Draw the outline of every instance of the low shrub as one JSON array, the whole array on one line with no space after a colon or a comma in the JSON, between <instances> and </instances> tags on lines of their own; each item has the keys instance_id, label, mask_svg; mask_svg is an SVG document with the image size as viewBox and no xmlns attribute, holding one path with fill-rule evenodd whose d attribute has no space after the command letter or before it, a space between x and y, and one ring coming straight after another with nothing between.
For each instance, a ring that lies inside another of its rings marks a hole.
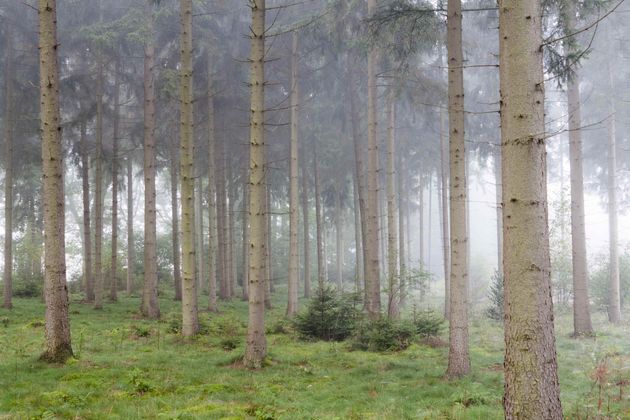
<instances>
[{"instance_id":1,"label":"low shrub","mask_svg":"<svg viewBox=\"0 0 630 420\"><path fill-rule=\"evenodd\" d=\"M418 313L414 313L413 323L418 336L423 338L432 337L437 337L441 332L445 322L444 318L433 310L427 310Z\"/></svg>"},{"instance_id":2,"label":"low shrub","mask_svg":"<svg viewBox=\"0 0 630 420\"><path fill-rule=\"evenodd\" d=\"M488 296L490 300L490 306L486 310L486 316L491 319L497 321L503 321L504 317L504 309L503 307L504 303L503 278L502 274L497 271L496 270L492 277L491 281L489 294Z\"/></svg>"},{"instance_id":3,"label":"low shrub","mask_svg":"<svg viewBox=\"0 0 630 420\"><path fill-rule=\"evenodd\" d=\"M341 294L330 288L325 288L317 291L315 297L309 302L305 311L297 315L294 322L295 329L302 339L316 339L328 341L342 341L349 337L353 334L357 322L361 320L362 316L358 306L357 296L354 294Z\"/></svg>"},{"instance_id":4,"label":"low shrub","mask_svg":"<svg viewBox=\"0 0 630 420\"><path fill-rule=\"evenodd\" d=\"M416 336L416 329L413 323L408 321L400 321L384 318L372 321L367 320L359 324L355 332L351 345L353 349L368 351L384 352L389 351L402 351L409 347L412 343Z\"/></svg>"}]
</instances>

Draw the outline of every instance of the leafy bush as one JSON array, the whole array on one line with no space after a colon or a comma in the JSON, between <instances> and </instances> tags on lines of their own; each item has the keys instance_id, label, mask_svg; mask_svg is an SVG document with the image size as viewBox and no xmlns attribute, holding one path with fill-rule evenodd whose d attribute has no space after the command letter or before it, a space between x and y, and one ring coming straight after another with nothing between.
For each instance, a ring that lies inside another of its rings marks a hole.
<instances>
[{"instance_id":1,"label":"leafy bush","mask_svg":"<svg viewBox=\"0 0 630 420\"><path fill-rule=\"evenodd\" d=\"M488 298L489 297L491 305L486 311L486 316L496 321L502 321L504 318L504 299L503 276L499 271L495 271L494 275L492 276Z\"/></svg>"},{"instance_id":2,"label":"leafy bush","mask_svg":"<svg viewBox=\"0 0 630 420\"><path fill-rule=\"evenodd\" d=\"M381 352L390 351L401 351L409 347L416 336L416 329L413 323L406 321L397 321L383 318L373 321L365 321L359 325L353 337L352 348L360 350Z\"/></svg>"},{"instance_id":3,"label":"leafy bush","mask_svg":"<svg viewBox=\"0 0 630 420\"><path fill-rule=\"evenodd\" d=\"M40 297L42 294L42 289L41 285L33 281L19 281L14 284L13 291L13 296L21 298L31 298Z\"/></svg>"},{"instance_id":4,"label":"leafy bush","mask_svg":"<svg viewBox=\"0 0 630 420\"><path fill-rule=\"evenodd\" d=\"M357 323L361 318L361 311L357 308L358 300L356 294L346 294L342 295L333 289L329 288L325 288L317 291L316 295L309 303L305 311L297 315L295 319L295 327L300 336L305 339L319 339L329 341L341 341L351 336Z\"/></svg>"},{"instance_id":5,"label":"leafy bush","mask_svg":"<svg viewBox=\"0 0 630 420\"><path fill-rule=\"evenodd\" d=\"M171 312L164 316L161 322L166 323L166 332L174 334L180 334L182 330L182 312ZM209 332L209 327L207 323L200 316L199 321L199 329L198 334L203 335L207 335Z\"/></svg>"},{"instance_id":6,"label":"leafy bush","mask_svg":"<svg viewBox=\"0 0 630 420\"><path fill-rule=\"evenodd\" d=\"M439 335L443 327L444 321L443 317L434 311L432 310L427 310L422 312L414 314L413 324L414 324L416 333L421 337L425 338L430 337L435 337Z\"/></svg>"}]
</instances>

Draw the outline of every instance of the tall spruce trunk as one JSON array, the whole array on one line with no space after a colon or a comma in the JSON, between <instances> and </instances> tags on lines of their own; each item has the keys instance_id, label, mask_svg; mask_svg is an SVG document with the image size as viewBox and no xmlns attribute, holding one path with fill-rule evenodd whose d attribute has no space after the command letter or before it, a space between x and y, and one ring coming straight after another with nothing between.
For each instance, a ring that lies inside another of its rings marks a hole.
<instances>
[{"instance_id":1,"label":"tall spruce trunk","mask_svg":"<svg viewBox=\"0 0 630 420\"><path fill-rule=\"evenodd\" d=\"M144 201L145 205L144 220L144 272L143 293L141 307L142 316L153 319L159 318L158 286L157 271L156 215L155 144L155 90L154 71L155 49L152 39L144 46L144 156L143 160L144 172ZM153 26L152 17L151 18L151 26Z\"/></svg>"},{"instance_id":2,"label":"tall spruce trunk","mask_svg":"<svg viewBox=\"0 0 630 420\"><path fill-rule=\"evenodd\" d=\"M380 297L379 234L378 228L379 224L378 213L379 202L378 195L378 153L377 130L377 87L376 76L377 52L374 46L369 49L367 59L368 107L367 111L368 139L367 182L366 223L365 242L366 248L366 300L365 304L368 315L372 320L380 317L381 306ZM372 17L376 11L376 0L368 0L368 18Z\"/></svg>"},{"instance_id":3,"label":"tall spruce trunk","mask_svg":"<svg viewBox=\"0 0 630 420\"><path fill-rule=\"evenodd\" d=\"M56 0L39 0L38 6L39 26L39 55L42 153L44 222L45 236L45 259L44 292L46 308L45 315L45 326L46 348L40 359L55 363L64 362L72 355L69 313L68 315L69 300L66 281L64 218L65 212L64 205L63 160L59 103L59 87L56 24Z\"/></svg>"},{"instance_id":4,"label":"tall spruce trunk","mask_svg":"<svg viewBox=\"0 0 630 420\"><path fill-rule=\"evenodd\" d=\"M114 100L113 133L112 160L112 231L111 254L110 287L110 301L118 301L118 292L117 288L118 284L117 272L118 268L118 191L119 181L118 176L119 166L118 156L120 129L120 66L118 58L115 65Z\"/></svg>"},{"instance_id":5,"label":"tall spruce trunk","mask_svg":"<svg viewBox=\"0 0 630 420\"><path fill-rule=\"evenodd\" d=\"M314 146L314 157L313 161L314 169L315 196L316 218L316 235L318 279L318 288L320 291L324 288L326 281L326 270L325 266L326 264L324 250L324 229L322 215L320 192L319 166L317 148L316 143Z\"/></svg>"},{"instance_id":6,"label":"tall spruce trunk","mask_svg":"<svg viewBox=\"0 0 630 420\"><path fill-rule=\"evenodd\" d=\"M273 290L272 258L271 247L272 224L271 215L271 198L268 174L266 171L266 176L265 207L266 220L265 231L265 241L266 243L265 252L265 305L266 309L272 309L271 294Z\"/></svg>"},{"instance_id":7,"label":"tall spruce trunk","mask_svg":"<svg viewBox=\"0 0 630 420\"><path fill-rule=\"evenodd\" d=\"M235 230L235 210L236 194L235 179L233 176L231 164L229 167L229 178L230 180L228 192L228 261L229 275L230 295L235 296L235 292L237 285L237 270L235 250L236 248L235 243L236 239Z\"/></svg>"},{"instance_id":8,"label":"tall spruce trunk","mask_svg":"<svg viewBox=\"0 0 630 420\"><path fill-rule=\"evenodd\" d=\"M209 250L208 267L209 271L208 280L208 289L209 293L208 302L208 310L214 312L218 311L217 302L217 226L215 168L215 131L214 108L213 76L212 61L212 56L209 47L206 52L207 60L207 82L208 120L207 124L208 146L208 232Z\"/></svg>"},{"instance_id":9,"label":"tall spruce trunk","mask_svg":"<svg viewBox=\"0 0 630 420\"><path fill-rule=\"evenodd\" d=\"M127 156L127 161L127 268L126 291L128 296L132 293L133 289L135 273L135 244L134 225L133 221L134 217L133 179L133 160L131 156Z\"/></svg>"},{"instance_id":10,"label":"tall spruce trunk","mask_svg":"<svg viewBox=\"0 0 630 420\"><path fill-rule=\"evenodd\" d=\"M178 148L176 142L172 140L170 150L170 172L171 194L171 210L172 230L171 228L172 244L173 272L174 284L174 301L181 301L182 297L181 270L181 253L180 240L179 217L178 183L179 179L178 169L179 161Z\"/></svg>"},{"instance_id":11,"label":"tall spruce trunk","mask_svg":"<svg viewBox=\"0 0 630 420\"><path fill-rule=\"evenodd\" d=\"M408 207L407 199L405 200L407 188L403 188L404 182L403 176L404 164L404 160L402 155L399 151L398 156L398 169L396 172L397 178L396 182L397 186L398 204L398 221L399 243L399 275L398 288L399 304L400 308L404 306L406 298L406 249L406 227L405 218Z\"/></svg>"},{"instance_id":12,"label":"tall spruce trunk","mask_svg":"<svg viewBox=\"0 0 630 420\"><path fill-rule=\"evenodd\" d=\"M291 93L290 97L291 119L290 156L290 189L289 193L290 233L288 272L288 302L286 314L290 317L294 316L297 312L298 308L298 282L299 275L298 222L298 148L298 102L299 98L298 83L298 35L296 31L292 32L291 81Z\"/></svg>"},{"instance_id":13,"label":"tall spruce trunk","mask_svg":"<svg viewBox=\"0 0 630 420\"><path fill-rule=\"evenodd\" d=\"M424 179L422 168L418 176L419 182L418 201L419 205L418 220L418 228L419 247L418 251L419 257L419 266L422 270L426 270L425 249L425 238L424 205Z\"/></svg>"},{"instance_id":14,"label":"tall spruce trunk","mask_svg":"<svg viewBox=\"0 0 630 420\"><path fill-rule=\"evenodd\" d=\"M574 297L573 302L574 336L591 335L593 331L591 320L588 292L588 283L584 202L583 158L581 132L581 110L579 86L580 80L577 68L573 76L569 78L567 88L569 123L569 143L571 190L571 222L572 256L573 287ZM573 4L569 1L567 9L567 20L566 24L568 33L572 33L575 27L575 10ZM572 51L570 46L566 46L568 52Z\"/></svg>"},{"instance_id":15,"label":"tall spruce trunk","mask_svg":"<svg viewBox=\"0 0 630 420\"><path fill-rule=\"evenodd\" d=\"M387 122L386 170L387 230L387 252L388 300L388 318L399 318L399 308L398 301L399 297L398 248L398 231L396 202L395 141L394 122L395 124L395 95L393 87L390 87L387 102Z\"/></svg>"},{"instance_id":16,"label":"tall spruce trunk","mask_svg":"<svg viewBox=\"0 0 630 420\"><path fill-rule=\"evenodd\" d=\"M336 248L336 284L338 292L343 292L343 267L344 263L343 240L343 228L342 219L343 215L341 207L341 201L339 188L337 188L335 196L335 216Z\"/></svg>"},{"instance_id":17,"label":"tall spruce trunk","mask_svg":"<svg viewBox=\"0 0 630 420\"><path fill-rule=\"evenodd\" d=\"M220 278L219 289L219 298L225 300L231 298L229 285L227 265L227 231L226 200L227 202L225 171L224 144L223 140L216 142L216 165L217 173L216 179L217 201L217 222L218 252L217 257L218 261L217 266Z\"/></svg>"},{"instance_id":18,"label":"tall spruce trunk","mask_svg":"<svg viewBox=\"0 0 630 420\"><path fill-rule=\"evenodd\" d=\"M441 217L442 242L445 294L444 315L448 321L450 314L450 243L449 202L450 202L448 193L449 189L449 143L446 134L446 129L445 112L441 108L439 112L440 132L440 169L441 173L440 180L442 210ZM442 50L440 47L440 63L443 64L443 57Z\"/></svg>"},{"instance_id":19,"label":"tall spruce trunk","mask_svg":"<svg viewBox=\"0 0 630 420\"><path fill-rule=\"evenodd\" d=\"M265 239L266 221L266 201L264 129L264 79L265 43L265 0L251 0L250 4L252 16L250 39L251 40L250 75L251 110L250 119L249 202L250 239L249 280L249 313L247 341L244 362L245 366L252 368L261 368L267 352L264 321L265 309L264 302L265 298L265 261L266 243Z\"/></svg>"},{"instance_id":20,"label":"tall spruce trunk","mask_svg":"<svg viewBox=\"0 0 630 420\"><path fill-rule=\"evenodd\" d=\"M92 269L92 240L90 214L89 177L89 160L86 129L86 121L80 122L80 142L81 164L82 192L83 218L83 233L84 237L83 242L84 248L83 253L84 257L83 268L84 274L85 302L94 302L94 295Z\"/></svg>"},{"instance_id":21,"label":"tall spruce trunk","mask_svg":"<svg viewBox=\"0 0 630 420\"><path fill-rule=\"evenodd\" d=\"M502 182L501 151L499 147L497 147L493 157L494 162L495 186L495 195L497 223L497 270L500 275L503 276L503 222L502 218L503 208Z\"/></svg>"},{"instance_id":22,"label":"tall spruce trunk","mask_svg":"<svg viewBox=\"0 0 630 420\"><path fill-rule=\"evenodd\" d=\"M203 281L205 277L204 262L204 253L203 249L204 243L203 208L202 202L203 188L203 183L201 177L197 176L194 180L195 188L194 198L195 214L194 226L195 244L196 268L196 290L200 293L203 289Z\"/></svg>"},{"instance_id":23,"label":"tall spruce trunk","mask_svg":"<svg viewBox=\"0 0 630 420\"><path fill-rule=\"evenodd\" d=\"M466 155L464 133L464 103L461 0L449 0L447 13L448 17L447 41L449 78L448 89L449 104L450 170L450 199L451 247L450 298L449 335L449 360L446 375L452 378L462 377L470 372L468 328L468 273L469 269L467 245L468 241L467 216L467 198Z\"/></svg>"},{"instance_id":24,"label":"tall spruce trunk","mask_svg":"<svg viewBox=\"0 0 630 420\"><path fill-rule=\"evenodd\" d=\"M243 276L242 281L243 287L242 300L248 300L249 290L249 273L248 269L249 263L249 219L248 214L249 192L246 187L243 192L242 211L242 262Z\"/></svg>"},{"instance_id":25,"label":"tall spruce trunk","mask_svg":"<svg viewBox=\"0 0 630 420\"><path fill-rule=\"evenodd\" d=\"M303 251L304 259L303 257L304 270L304 298L311 298L311 291L310 240L309 213L308 186L307 169L306 171L307 164L306 153L302 152L302 162L301 166L302 172L302 205L303 227Z\"/></svg>"},{"instance_id":26,"label":"tall spruce trunk","mask_svg":"<svg viewBox=\"0 0 630 420\"><path fill-rule=\"evenodd\" d=\"M4 284L3 307L10 310L13 306L12 301L13 290L12 292L13 256L12 250L13 246L13 125L13 101L14 55L12 29L7 22L6 43L5 72L4 76L5 80L4 92L5 102L5 117L4 121L5 153L4 159L5 167L5 218L4 225L5 229L4 246L4 274L3 278Z\"/></svg>"},{"instance_id":27,"label":"tall spruce trunk","mask_svg":"<svg viewBox=\"0 0 630 420\"><path fill-rule=\"evenodd\" d=\"M358 190L359 191L356 164L354 165L353 182L353 204L354 230L356 255L355 264L355 277L354 292L360 296L363 292L362 282L364 277L363 244L361 224L361 218L359 197Z\"/></svg>"},{"instance_id":28,"label":"tall spruce trunk","mask_svg":"<svg viewBox=\"0 0 630 420\"><path fill-rule=\"evenodd\" d=\"M608 317L610 322L617 325L621 320L620 287L620 277L618 239L618 220L617 197L617 178L616 174L617 170L616 147L616 108L614 96L615 88L610 65L608 63L608 73L610 90L613 94L610 95L610 112L611 116L608 123L608 156L607 181L608 199L610 266L609 271Z\"/></svg>"},{"instance_id":29,"label":"tall spruce trunk","mask_svg":"<svg viewBox=\"0 0 630 420\"><path fill-rule=\"evenodd\" d=\"M194 197L194 169L193 106L193 61L192 52L193 48L192 33L192 0L180 0L180 51L181 55L180 82L180 169L182 213L182 266L183 270L182 283L182 335L187 338L196 335L199 329L195 272L195 237L194 222L195 218Z\"/></svg>"},{"instance_id":30,"label":"tall spruce trunk","mask_svg":"<svg viewBox=\"0 0 630 420\"><path fill-rule=\"evenodd\" d=\"M94 252L94 309L102 309L103 305L103 296L104 288L102 260L103 220L103 159L102 154L103 146L102 142L103 134L103 82L104 84L103 53L99 48L97 55L96 96L96 145L95 168L95 187L94 200L95 226L94 239L95 243Z\"/></svg>"},{"instance_id":31,"label":"tall spruce trunk","mask_svg":"<svg viewBox=\"0 0 630 420\"><path fill-rule=\"evenodd\" d=\"M544 86L541 9L540 0L499 0L502 167L507 168L502 175L504 209L503 214L504 232L505 356L504 361L505 381L504 410L506 419L562 419L556 357L551 290L546 180L545 130L544 119Z\"/></svg>"}]
</instances>

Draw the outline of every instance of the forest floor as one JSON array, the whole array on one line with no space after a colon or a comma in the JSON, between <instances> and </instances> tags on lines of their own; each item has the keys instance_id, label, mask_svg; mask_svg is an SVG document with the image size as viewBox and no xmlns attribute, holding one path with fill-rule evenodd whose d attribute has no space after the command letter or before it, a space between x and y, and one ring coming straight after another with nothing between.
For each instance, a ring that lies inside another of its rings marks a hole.
<instances>
[{"instance_id":1,"label":"forest floor","mask_svg":"<svg viewBox=\"0 0 630 420\"><path fill-rule=\"evenodd\" d=\"M63 366L49 366L37 360L43 344L43 305L39 299L16 299L13 311L0 309L0 418L64 418L87 419L179 418L334 419L502 419L502 356L503 338L501 325L479 316L470 323L472 374L465 379L448 381L443 378L449 350L445 347L416 344L399 353L373 353L350 350L345 343L303 342L287 329L282 296L277 294L275 308L267 316L269 363L262 371L247 371L236 362L243 353L247 310L246 302L237 301L220 304L221 314L201 313L207 332L190 343L169 331L178 318L179 304L166 299L161 299L162 321L146 321L138 317L139 298L125 297L99 311L77 302L71 304L72 337L76 357ZM562 399L566 417L572 419L599 418L630 418L630 326L614 327L608 326L602 313L594 315L597 338L570 339L572 317L567 313L557 317L557 341Z\"/></svg>"}]
</instances>

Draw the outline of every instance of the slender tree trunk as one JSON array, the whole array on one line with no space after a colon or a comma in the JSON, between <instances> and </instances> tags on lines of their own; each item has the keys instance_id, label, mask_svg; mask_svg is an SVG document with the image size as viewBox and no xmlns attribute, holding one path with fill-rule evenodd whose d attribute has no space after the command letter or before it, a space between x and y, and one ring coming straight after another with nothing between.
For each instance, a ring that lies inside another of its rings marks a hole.
<instances>
[{"instance_id":1,"label":"slender tree trunk","mask_svg":"<svg viewBox=\"0 0 630 420\"><path fill-rule=\"evenodd\" d=\"M208 310L214 312L218 311L217 302L217 226L215 168L215 138L214 103L212 57L209 47L206 52L207 58L207 74L208 126L208 198L208 214L209 266L208 287L209 293ZM245 270L247 266L244 264Z\"/></svg>"},{"instance_id":2,"label":"slender tree trunk","mask_svg":"<svg viewBox=\"0 0 630 420\"><path fill-rule=\"evenodd\" d=\"M304 298L311 298L311 277L310 254L310 238L309 215L308 185L307 170L306 171L307 164L306 153L302 152L303 160L301 167L302 169L302 204L303 226L303 238L304 242L303 246L304 258Z\"/></svg>"},{"instance_id":3,"label":"slender tree trunk","mask_svg":"<svg viewBox=\"0 0 630 420\"><path fill-rule=\"evenodd\" d=\"M396 179L395 158L396 154L395 137L395 97L394 89L390 87L387 103L387 118L388 122L387 133L387 145L386 152L387 160L386 164L387 206L387 246L388 266L387 270L388 280L388 318L399 318L399 308L398 301L399 297L398 268L398 227L396 218L397 214L396 203Z\"/></svg>"},{"instance_id":4,"label":"slender tree trunk","mask_svg":"<svg viewBox=\"0 0 630 420\"><path fill-rule=\"evenodd\" d=\"M86 131L86 122L82 121L80 127L81 172L82 182L83 225L84 245L84 260L83 264L85 288L85 302L94 302L94 296L92 272L92 242L90 214L89 179L89 164L88 149Z\"/></svg>"},{"instance_id":5,"label":"slender tree trunk","mask_svg":"<svg viewBox=\"0 0 630 420\"><path fill-rule=\"evenodd\" d=\"M290 182L289 201L290 223L290 237L288 271L288 295L287 316L292 317L297 313L298 307L298 283L299 271L298 260L299 256L298 243L298 205L298 102L299 98L298 85L298 59L297 55L298 45L298 34L293 30L292 43L291 78L291 127L290 150Z\"/></svg>"},{"instance_id":6,"label":"slender tree trunk","mask_svg":"<svg viewBox=\"0 0 630 420\"><path fill-rule=\"evenodd\" d=\"M3 279L4 283L3 307L10 310L13 306L12 299L13 250L13 143L13 84L14 72L13 67L14 55L12 29L7 22L6 42L5 73L5 86L4 90L5 104L4 134L5 136L5 181L5 218L4 225L5 229L4 248L4 275Z\"/></svg>"},{"instance_id":7,"label":"slender tree trunk","mask_svg":"<svg viewBox=\"0 0 630 420\"><path fill-rule=\"evenodd\" d=\"M218 272L220 277L219 298L225 301L231 297L230 293L227 264L227 202L225 168L224 147L223 140L216 143L216 160L217 175L216 179L217 199L217 214L218 246Z\"/></svg>"},{"instance_id":8,"label":"slender tree trunk","mask_svg":"<svg viewBox=\"0 0 630 420\"><path fill-rule=\"evenodd\" d=\"M541 8L539 0L499 0L502 167L511 169L503 171L502 178L504 210L503 215L504 230L505 356L504 360L505 382L504 408L506 419L562 419L556 357L551 292L549 241L547 221L545 131L544 118L544 90Z\"/></svg>"},{"instance_id":9,"label":"slender tree trunk","mask_svg":"<svg viewBox=\"0 0 630 420\"><path fill-rule=\"evenodd\" d=\"M419 238L419 266L422 270L426 270L425 251L425 234L424 211L424 178L421 170L418 176L419 182L419 193L418 197L419 207L418 221L419 231L418 230Z\"/></svg>"},{"instance_id":10,"label":"slender tree trunk","mask_svg":"<svg viewBox=\"0 0 630 420\"><path fill-rule=\"evenodd\" d=\"M317 252L318 280L318 287L320 291L324 288L326 282L325 269L326 262L324 252L324 236L320 192L319 165L318 159L317 146L314 144L314 157L313 162L314 166L315 188L316 219Z\"/></svg>"},{"instance_id":11,"label":"slender tree trunk","mask_svg":"<svg viewBox=\"0 0 630 420\"><path fill-rule=\"evenodd\" d=\"M45 326L46 348L40 359L50 362L63 362L73 355L71 345L70 324L68 311L69 301L66 280L64 218L65 212L64 205L63 160L59 103L59 88L56 27L56 0L39 0L38 6L39 24L39 54L41 121L43 177L43 193L45 240L45 263L44 292L46 305Z\"/></svg>"},{"instance_id":12,"label":"slender tree trunk","mask_svg":"<svg viewBox=\"0 0 630 420\"><path fill-rule=\"evenodd\" d=\"M118 268L118 187L119 181L118 176L119 164L118 159L120 115L120 80L119 76L120 68L119 61L117 58L115 67L114 98L113 135L112 160L112 229L110 287L110 300L114 302L118 300L118 292L117 288L118 284L117 274Z\"/></svg>"},{"instance_id":13,"label":"slender tree trunk","mask_svg":"<svg viewBox=\"0 0 630 420\"><path fill-rule=\"evenodd\" d=\"M155 48L152 40L144 46L144 173L144 200L145 204L144 223L144 282L141 309L143 315L148 318L154 319L160 316L158 297L157 263L156 236L156 208L155 159L155 99L154 62ZM153 27L152 17L150 23ZM149 33L153 33L152 27Z\"/></svg>"},{"instance_id":14,"label":"slender tree trunk","mask_svg":"<svg viewBox=\"0 0 630 420\"><path fill-rule=\"evenodd\" d=\"M264 135L264 79L265 41L265 0L252 0L250 4L252 15L251 33L250 84L251 97L250 130L250 161L249 186L250 190L249 209L250 232L249 289L249 316L247 342L244 361L245 365L250 368L261 368L267 352L264 321L265 309L264 303L265 287L265 254L266 250L265 235L266 218L265 199L265 172L264 168L265 158Z\"/></svg>"},{"instance_id":15,"label":"slender tree trunk","mask_svg":"<svg viewBox=\"0 0 630 420\"><path fill-rule=\"evenodd\" d=\"M181 301L182 297L181 270L181 255L179 223L178 176L179 175L177 170L179 163L177 143L173 141L170 148L170 171L171 195L172 243L174 290L174 301Z\"/></svg>"},{"instance_id":16,"label":"slender tree trunk","mask_svg":"<svg viewBox=\"0 0 630 420\"><path fill-rule=\"evenodd\" d=\"M362 283L364 276L363 245L361 222L360 204L358 190L359 190L357 172L355 164L353 178L353 211L355 226L354 225L356 258L355 263L355 279L354 292L361 296L363 290Z\"/></svg>"},{"instance_id":17,"label":"slender tree trunk","mask_svg":"<svg viewBox=\"0 0 630 420\"><path fill-rule=\"evenodd\" d=\"M370 318L375 319L379 318L381 309L380 298L379 240L378 229L379 224L378 215L378 153L376 109L377 105L377 91L376 76L377 54L375 47L371 47L368 52L367 64L368 82L368 108L367 112L368 140L367 185L366 221L366 243L367 247L366 260L366 284L367 294L366 309ZM376 10L376 0L368 0L368 17L372 17Z\"/></svg>"},{"instance_id":18,"label":"slender tree trunk","mask_svg":"<svg viewBox=\"0 0 630 420\"><path fill-rule=\"evenodd\" d=\"M399 242L399 304L401 307L405 305L406 291L406 237L405 232L406 228L405 219L405 213L408 207L406 200L404 200L404 196L405 192L403 188L403 180L404 160L401 153L399 151L398 156L397 187L398 203L398 220Z\"/></svg>"},{"instance_id":19,"label":"slender tree trunk","mask_svg":"<svg viewBox=\"0 0 630 420\"><path fill-rule=\"evenodd\" d=\"M336 237L336 274L337 290L342 293L343 290L343 267L344 263L343 246L343 238L342 215L341 203L339 187L338 186L335 197L335 219L336 227L335 225Z\"/></svg>"},{"instance_id":20,"label":"slender tree trunk","mask_svg":"<svg viewBox=\"0 0 630 420\"><path fill-rule=\"evenodd\" d=\"M265 205L266 222L265 233L265 240L266 244L265 251L265 305L266 309L272 309L271 295L273 291L272 257L271 248L272 222L271 224L271 196L268 178L266 178ZM268 177L267 173L265 177Z\"/></svg>"},{"instance_id":21,"label":"slender tree trunk","mask_svg":"<svg viewBox=\"0 0 630 420\"><path fill-rule=\"evenodd\" d=\"M449 99L450 161L450 218L452 222L451 231L451 271L449 341L449 361L446 376L451 377L460 377L470 373L470 365L468 335L468 278L467 225L466 221L467 207L466 155L464 135L464 104L461 0L448 0L448 26L447 37L449 77L448 95Z\"/></svg>"},{"instance_id":22,"label":"slender tree trunk","mask_svg":"<svg viewBox=\"0 0 630 420\"><path fill-rule=\"evenodd\" d=\"M588 293L588 284L584 203L583 161L581 131L581 110L579 86L579 77L577 68L574 76L569 78L567 89L569 121L569 143L571 190L571 227L572 249L573 286L574 296L573 304L574 324L574 336L589 335L593 332L590 314L590 309ZM569 1L567 13L567 30L570 34L575 26L575 9ZM569 45L567 51L572 51Z\"/></svg>"},{"instance_id":23,"label":"slender tree trunk","mask_svg":"<svg viewBox=\"0 0 630 420\"><path fill-rule=\"evenodd\" d=\"M235 296L235 290L237 286L236 258L235 251L236 248L235 243L236 241L235 236L235 207L236 195L235 178L234 178L231 165L229 167L229 176L230 182L228 192L228 265L229 271L230 293L231 296Z\"/></svg>"},{"instance_id":24,"label":"slender tree trunk","mask_svg":"<svg viewBox=\"0 0 630 420\"><path fill-rule=\"evenodd\" d=\"M202 198L203 192L203 184L201 177L197 176L194 181L196 185L196 191L194 195L195 214L194 227L194 232L196 244L195 243L196 266L196 291L201 292L203 288L203 279L205 278L204 265L204 256L203 247L204 243L203 239L204 235Z\"/></svg>"},{"instance_id":25,"label":"slender tree trunk","mask_svg":"<svg viewBox=\"0 0 630 420\"><path fill-rule=\"evenodd\" d=\"M192 52L193 48L192 33L192 0L180 0L180 13L181 25L180 42L181 58L180 81L180 165L182 216L182 261L183 265L182 288L182 336L191 337L197 334L199 327L197 305L197 296L195 276L195 239L194 222L195 218L194 197L194 149L193 126L193 61Z\"/></svg>"},{"instance_id":26,"label":"slender tree trunk","mask_svg":"<svg viewBox=\"0 0 630 420\"><path fill-rule=\"evenodd\" d=\"M608 316L611 323L618 324L621 320L620 285L619 253L618 248L618 221L617 198L617 178L616 174L617 170L616 147L616 108L614 96L615 88L609 62L608 64L608 72L610 88L610 111L611 115L608 125L608 189L609 236L610 258L609 285L609 297Z\"/></svg>"},{"instance_id":27,"label":"slender tree trunk","mask_svg":"<svg viewBox=\"0 0 630 420\"><path fill-rule=\"evenodd\" d=\"M133 161L131 155L127 159L127 273L126 292L128 296L132 293L135 270L135 243L133 221L134 216L133 193ZM84 209L85 207L85 201L84 203Z\"/></svg>"},{"instance_id":28,"label":"slender tree trunk","mask_svg":"<svg viewBox=\"0 0 630 420\"><path fill-rule=\"evenodd\" d=\"M103 53L99 49L98 53L96 91L96 136L95 177L94 211L95 215L95 222L94 277L94 291L95 295L94 304L94 309L102 309L103 305L103 294L104 288L102 262L103 213L103 182L102 178L103 168L102 146L103 128L103 85L104 81L103 68Z\"/></svg>"},{"instance_id":29,"label":"slender tree trunk","mask_svg":"<svg viewBox=\"0 0 630 420\"><path fill-rule=\"evenodd\" d=\"M242 256L243 278L242 280L243 284L243 289L242 300L248 300L249 292L249 269L248 271L249 263L249 214L248 210L249 202L249 191L246 187L243 192L242 215Z\"/></svg>"},{"instance_id":30,"label":"slender tree trunk","mask_svg":"<svg viewBox=\"0 0 630 420\"><path fill-rule=\"evenodd\" d=\"M368 270L367 264L369 259L367 254L369 245L367 245L367 212L366 207L367 189L364 165L364 151L359 129L359 118L356 106L356 92L354 83L351 83L349 91L351 119L355 164L355 184L357 189L358 205L354 212L359 211L361 235L361 277L364 302L368 302L368 295L367 278L366 274Z\"/></svg>"}]
</instances>

